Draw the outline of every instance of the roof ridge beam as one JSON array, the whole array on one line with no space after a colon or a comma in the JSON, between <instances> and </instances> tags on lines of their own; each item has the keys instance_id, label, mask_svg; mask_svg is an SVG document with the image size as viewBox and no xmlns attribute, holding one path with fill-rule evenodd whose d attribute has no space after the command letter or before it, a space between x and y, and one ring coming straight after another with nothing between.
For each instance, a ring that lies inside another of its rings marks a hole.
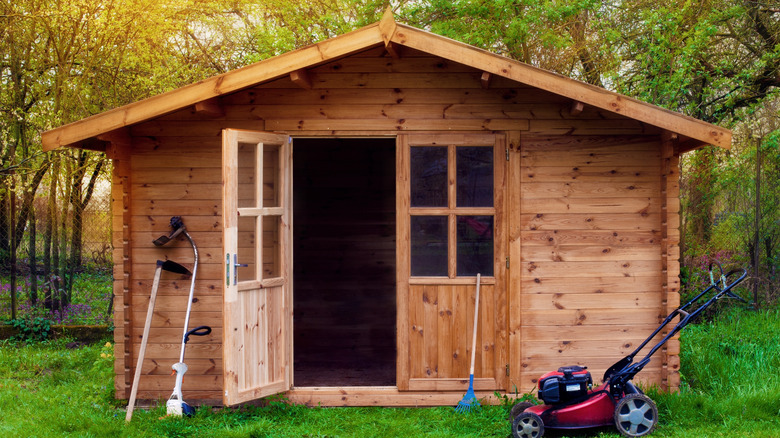
<instances>
[{"instance_id":1,"label":"roof ridge beam","mask_svg":"<svg viewBox=\"0 0 780 438\"><path fill-rule=\"evenodd\" d=\"M392 41L395 33L398 27L393 14L392 8L388 6L378 24L381 35L384 42L386 51L395 59L399 59L402 47L398 44Z\"/></svg>"}]
</instances>

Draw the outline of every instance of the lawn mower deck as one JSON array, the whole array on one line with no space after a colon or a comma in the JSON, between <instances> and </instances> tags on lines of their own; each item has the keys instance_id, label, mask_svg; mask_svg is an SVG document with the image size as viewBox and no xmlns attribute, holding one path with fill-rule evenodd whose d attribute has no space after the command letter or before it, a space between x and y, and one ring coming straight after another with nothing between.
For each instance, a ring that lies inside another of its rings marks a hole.
<instances>
[{"instance_id":1,"label":"lawn mower deck","mask_svg":"<svg viewBox=\"0 0 780 438\"><path fill-rule=\"evenodd\" d=\"M594 388L592 377L585 366L567 366L541 376L538 382L538 397L545 404L539 405L526 401L516 404L512 409L512 435L516 438L539 438L543 436L545 429L582 429L614 425L624 437L640 437L652 433L658 422L658 410L655 403L630 381L649 363L653 354L708 307L719 299L727 297L746 301L730 291L748 275L744 269L735 270L724 275L721 268L721 278L716 282L710 265L710 285L687 303L670 313L657 329L631 353L614 364L605 373L601 385ZM634 357L675 318L679 318L677 324L640 360L634 363ZM713 296L690 313L685 310L713 290ZM729 277L740 274L733 282L729 283Z\"/></svg>"}]
</instances>

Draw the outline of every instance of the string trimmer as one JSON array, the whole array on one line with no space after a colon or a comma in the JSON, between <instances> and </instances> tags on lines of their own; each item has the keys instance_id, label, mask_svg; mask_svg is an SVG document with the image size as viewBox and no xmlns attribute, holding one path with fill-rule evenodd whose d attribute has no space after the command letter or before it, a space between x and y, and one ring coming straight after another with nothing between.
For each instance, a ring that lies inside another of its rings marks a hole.
<instances>
[{"instance_id":1,"label":"string trimmer","mask_svg":"<svg viewBox=\"0 0 780 438\"><path fill-rule=\"evenodd\" d=\"M166 404L167 408L167 414L180 416L185 415L189 416L194 413L194 409L189 405L183 401L182 390L182 383L183 377L188 368L184 362L185 348L190 336L204 336L211 333L211 328L207 326L200 326L188 331L188 327L194 294L194 289L196 278L198 263L198 250L192 238L187 231L180 216L171 217L170 224L173 230L168 236L161 236L153 242L156 246L163 246L180 234L184 235L190 243L193 249L194 255L194 263L192 271L192 276L184 325L179 362L172 365L172 375L176 375L176 383L172 394Z\"/></svg>"}]
</instances>

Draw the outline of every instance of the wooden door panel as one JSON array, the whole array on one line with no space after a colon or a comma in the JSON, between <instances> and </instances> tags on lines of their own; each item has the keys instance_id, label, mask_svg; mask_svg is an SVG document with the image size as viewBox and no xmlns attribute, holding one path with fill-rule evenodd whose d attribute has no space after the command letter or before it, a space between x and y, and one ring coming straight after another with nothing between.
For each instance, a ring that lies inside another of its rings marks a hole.
<instances>
[{"instance_id":1,"label":"wooden door panel","mask_svg":"<svg viewBox=\"0 0 780 438\"><path fill-rule=\"evenodd\" d=\"M223 316L224 320L223 340L224 404L229 405L249 401L288 390L291 385L292 344L291 327L291 201L290 148L288 136L278 134L231 130L224 130L223 135L223 242L225 255Z\"/></svg>"},{"instance_id":2,"label":"wooden door panel","mask_svg":"<svg viewBox=\"0 0 780 438\"><path fill-rule=\"evenodd\" d=\"M410 373L410 390L437 387L442 388L442 383L424 382L426 380L452 380L460 383L449 383L445 387L462 386L462 380L469 375L475 292L475 285L412 285L410 289L409 302L409 320L411 331L409 346L411 360ZM475 365L476 386L485 389L493 389L497 388L495 359L496 341L495 312L495 285L481 285L480 296L480 307L477 334L477 351Z\"/></svg>"},{"instance_id":3,"label":"wooden door panel","mask_svg":"<svg viewBox=\"0 0 780 438\"><path fill-rule=\"evenodd\" d=\"M465 135L461 136L413 135L399 135L397 158L398 176L397 182L398 348L397 383L399 390L424 391L464 391L468 386L476 288L476 276L470 272L461 276L458 258L464 254L457 227L459 217L488 216L493 222L492 232L493 256L490 276L482 271L475 365L475 390L506 390L507 333L506 254L506 233L504 193L505 179L505 138L500 135ZM493 205L461 205L457 199L458 182L457 163L460 147L473 148L492 148ZM446 168L447 199L430 206L425 205L413 206L412 180L433 171L434 164L440 173ZM445 241L447 262L435 270L435 276L414 276L412 272L428 272L428 269L414 269L413 265L429 255L420 249L414 257L412 243L415 238L429 246L434 256L439 255ZM412 162L427 154L411 152L416 147L447 148L447 163ZM441 232L428 226L422 221L412 221L417 216L432 218L445 218L446 238L441 237Z\"/></svg>"}]
</instances>

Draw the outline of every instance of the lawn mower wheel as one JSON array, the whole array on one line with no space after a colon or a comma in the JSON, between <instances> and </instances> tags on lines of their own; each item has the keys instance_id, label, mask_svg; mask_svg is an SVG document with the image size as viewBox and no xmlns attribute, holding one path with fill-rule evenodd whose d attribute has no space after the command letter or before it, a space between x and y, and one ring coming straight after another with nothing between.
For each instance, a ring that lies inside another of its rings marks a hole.
<instances>
[{"instance_id":1,"label":"lawn mower wheel","mask_svg":"<svg viewBox=\"0 0 780 438\"><path fill-rule=\"evenodd\" d=\"M531 412L522 412L514 419L512 427L512 433L514 438L541 438L544 434L544 427L542 419L538 415Z\"/></svg>"},{"instance_id":2,"label":"lawn mower wheel","mask_svg":"<svg viewBox=\"0 0 780 438\"><path fill-rule=\"evenodd\" d=\"M618 401L615 408L614 418L616 427L622 436L631 437L640 437L650 434L656 428L658 421L658 412L657 407L653 400L644 394L636 393L627 395Z\"/></svg>"}]
</instances>

